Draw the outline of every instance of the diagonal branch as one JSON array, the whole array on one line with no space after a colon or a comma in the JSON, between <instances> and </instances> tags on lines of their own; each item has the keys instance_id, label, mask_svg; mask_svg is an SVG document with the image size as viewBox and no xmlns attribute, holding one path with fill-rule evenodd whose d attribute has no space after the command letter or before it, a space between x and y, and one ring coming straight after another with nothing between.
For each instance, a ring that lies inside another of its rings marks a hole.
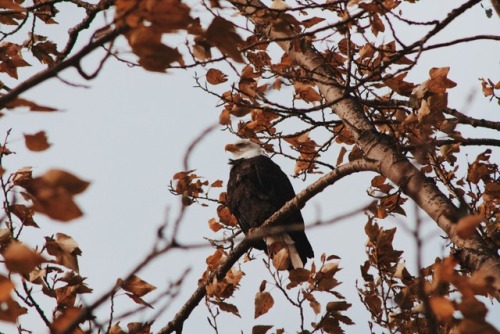
<instances>
[{"instance_id":1,"label":"diagonal branch","mask_svg":"<svg viewBox=\"0 0 500 334\"><path fill-rule=\"evenodd\" d=\"M263 225L254 231L256 236L260 236L263 230L267 227L274 225L291 210L303 208L308 201L329 186L344 177L357 172L366 171L375 171L377 166L369 160L363 159L359 159L340 166L336 169L322 177L307 187L264 222ZM255 237L250 236L246 238L232 250L224 262L214 271L209 276L203 283L202 282L188 300L169 323L157 333L160 334L166 334L175 332L181 334L184 322L189 316L206 294L206 286L212 282L215 277L222 279L243 254L250 248Z\"/></svg>"},{"instance_id":2,"label":"diagonal branch","mask_svg":"<svg viewBox=\"0 0 500 334\"><path fill-rule=\"evenodd\" d=\"M459 237L456 231L456 223L460 217L459 211L433 181L429 179L418 169L399 151L394 140L385 134L379 133L364 113L361 101L357 98L345 92L342 84L335 81L335 69L330 66L316 49L305 41L294 39L294 34L291 28L281 26L274 26L272 22L265 21L259 19L266 10L266 6L258 0L232 0L233 5L254 24L258 32L266 35L271 40L280 39L277 43L295 63L308 70L327 103L332 103L332 109L341 119L352 134L354 139L364 152L366 158L376 163L378 172L393 182L423 210L430 216L460 250L458 255L463 266L471 270L482 270L494 281L497 288L496 298L500 300L500 260L496 250L489 249L482 241L478 235L466 240ZM479 1L471 0L456 9L430 32L437 33L457 17L457 13L466 10ZM272 15L270 11L266 14Z\"/></svg>"},{"instance_id":3,"label":"diagonal branch","mask_svg":"<svg viewBox=\"0 0 500 334\"><path fill-rule=\"evenodd\" d=\"M0 96L0 109L4 108L6 104L16 99L19 95L45 81L56 76L61 72L70 67L78 67L82 59L93 51L107 43L112 41L117 37L125 33L129 28L126 26L120 26L101 37L91 42L82 48L82 49L72 56L59 63L40 72L39 72L12 89L6 94Z\"/></svg>"}]
</instances>

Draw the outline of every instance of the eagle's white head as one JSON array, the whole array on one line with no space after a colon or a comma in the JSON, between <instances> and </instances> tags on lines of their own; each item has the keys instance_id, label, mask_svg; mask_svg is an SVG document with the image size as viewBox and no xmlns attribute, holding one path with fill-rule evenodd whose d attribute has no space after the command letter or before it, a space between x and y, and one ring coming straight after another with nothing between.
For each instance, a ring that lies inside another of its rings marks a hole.
<instances>
[{"instance_id":1,"label":"eagle's white head","mask_svg":"<svg viewBox=\"0 0 500 334\"><path fill-rule=\"evenodd\" d=\"M258 156L263 154L263 150L258 144L251 141L247 139L243 139L238 141L233 144L228 144L225 146L225 150L231 152L235 159L246 159Z\"/></svg>"}]
</instances>

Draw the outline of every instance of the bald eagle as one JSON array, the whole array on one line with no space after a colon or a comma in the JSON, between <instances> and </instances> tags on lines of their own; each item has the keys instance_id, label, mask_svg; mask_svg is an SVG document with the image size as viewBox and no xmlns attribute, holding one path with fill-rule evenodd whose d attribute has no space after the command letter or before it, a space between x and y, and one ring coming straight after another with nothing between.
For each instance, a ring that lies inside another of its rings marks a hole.
<instances>
[{"instance_id":1,"label":"bald eagle","mask_svg":"<svg viewBox=\"0 0 500 334\"><path fill-rule=\"evenodd\" d=\"M273 214L277 211L288 201L295 197L295 192L288 178L278 165L265 155L261 147L256 143L246 140L241 140L233 144L226 145L225 150L231 152L235 158L230 160L231 169L227 189L227 199L226 203L231 212L236 218L241 228L246 235L251 228L259 227ZM272 256L277 245L287 249L288 257L288 269L303 268L308 258L312 258L315 254L304 232L304 221L300 210L295 210L286 215L281 225L294 225L294 229L280 234L267 236L254 244L254 248L264 251Z\"/></svg>"}]
</instances>

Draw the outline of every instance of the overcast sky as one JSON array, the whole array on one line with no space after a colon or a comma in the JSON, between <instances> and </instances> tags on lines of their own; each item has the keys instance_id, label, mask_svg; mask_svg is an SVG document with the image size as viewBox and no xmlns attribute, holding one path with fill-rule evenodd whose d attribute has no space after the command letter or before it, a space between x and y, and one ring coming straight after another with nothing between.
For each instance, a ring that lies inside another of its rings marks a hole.
<instances>
[{"instance_id":1,"label":"overcast sky","mask_svg":"<svg viewBox=\"0 0 500 334\"><path fill-rule=\"evenodd\" d=\"M68 224L56 223L39 215L35 218L47 236L60 231L75 238L83 252L79 270L96 293L84 299L89 302L114 285L116 279L127 274L147 253L160 225L174 218L178 209L179 199L168 192L168 185L173 174L182 169L182 159L188 145L207 127L216 123L220 112L215 97L193 87L195 71L202 77L206 69L155 74L114 61L108 63L96 79L87 83L88 89L70 87L57 80L50 80L23 95L42 104L61 108L63 112L51 113L8 112L0 123L0 136L11 128L10 148L18 153L6 158L5 163L10 172L29 164L36 176L51 168L66 169L91 182L91 187L76 199L85 213L84 217ZM500 48L498 43L485 42L456 46L427 54L421 58L418 66L408 77L409 81L418 82L425 80L431 67L451 66L449 78L459 84L449 92L450 106L475 116L498 120L498 105L489 102L481 95L479 77L489 77L498 81ZM323 253L340 255L342 269L337 278L343 282L339 289L354 305L348 315L357 323L355 332L366 332L369 315L358 302L354 282L359 276L359 266L364 262L364 226L366 219L361 215L326 228L320 228L306 231L318 258ZM205 268L205 258L214 250L208 247L194 251L175 251L152 264L138 276L162 290L186 268L193 269L184 282L184 288L175 305L155 322L154 331L162 327L196 287L196 282ZM276 307L257 321L253 321L253 299L261 280L270 279L261 261L242 264L246 275L241 283L242 287L231 301L239 307L242 320L226 313L220 317L221 333L250 332L254 324L275 324L279 327L297 324L297 319L285 319L287 314ZM321 219L328 219L361 207L370 202L366 189L373 174L365 173L342 180L317 196L303 210L306 224ZM224 145L237 139L229 133L218 129L210 133L194 150L189 165L211 181L218 179L227 180L229 170ZM479 5L432 42L445 41L457 37L498 33L500 26L498 18L487 19ZM201 243L204 236L214 237L207 224L208 219L216 216L215 207L191 206L181 226L181 242ZM424 11L428 18L444 16L457 2L449 0L422 1L420 6L411 6L412 16L419 19ZM45 129L53 146L43 153L33 153L24 148L23 133L31 134ZM208 332L205 307L201 304L185 325L185 333ZM415 274L412 240L400 229L395 245L399 249L405 249L410 271ZM436 256L446 255L437 237L425 244L428 249L427 264ZM127 310L135 305L124 296L117 299L118 309ZM315 176L305 180L292 180L298 192L314 181ZM293 174L293 163L277 159L287 175ZM34 245L40 242L39 230L26 230ZM67 70L62 76L75 82L82 82L73 70ZM21 317L22 324L37 323L36 314ZM417 39L419 31L407 31L401 34L407 40ZM15 327L0 323L1 332L16 333ZM426 231L438 231L433 222L426 222ZM277 302L282 302L279 291L271 290ZM92 66L99 58L94 55L85 63ZM411 219L399 219L399 223L412 225ZM108 313L105 307L99 310L102 317ZM412 211L412 206L406 206L408 212Z\"/></svg>"}]
</instances>

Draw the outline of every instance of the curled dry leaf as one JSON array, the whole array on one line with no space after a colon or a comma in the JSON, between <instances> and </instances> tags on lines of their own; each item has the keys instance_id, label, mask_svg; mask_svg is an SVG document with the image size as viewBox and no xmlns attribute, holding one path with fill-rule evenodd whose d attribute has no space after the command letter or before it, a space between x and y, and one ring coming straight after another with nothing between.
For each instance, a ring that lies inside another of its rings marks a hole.
<instances>
[{"instance_id":1,"label":"curled dry leaf","mask_svg":"<svg viewBox=\"0 0 500 334\"><path fill-rule=\"evenodd\" d=\"M219 224L215 218L211 218L208 222L209 228L214 232L218 232L223 227L220 223Z\"/></svg>"},{"instance_id":2,"label":"curled dry leaf","mask_svg":"<svg viewBox=\"0 0 500 334\"><path fill-rule=\"evenodd\" d=\"M256 294L255 301L255 309L254 318L257 318L262 315L266 313L270 310L274 303L274 301L270 293L265 291L263 292L259 292Z\"/></svg>"},{"instance_id":3,"label":"curled dry leaf","mask_svg":"<svg viewBox=\"0 0 500 334\"><path fill-rule=\"evenodd\" d=\"M257 325L252 328L252 334L265 334L274 326L270 325Z\"/></svg>"},{"instance_id":4,"label":"curled dry leaf","mask_svg":"<svg viewBox=\"0 0 500 334\"><path fill-rule=\"evenodd\" d=\"M44 257L30 248L18 242L11 242L6 248L2 254L4 258L5 264L8 270L12 272L28 275L36 266L48 261Z\"/></svg>"},{"instance_id":5,"label":"curled dry leaf","mask_svg":"<svg viewBox=\"0 0 500 334\"><path fill-rule=\"evenodd\" d=\"M80 316L82 312L82 308L74 307L75 306L67 308L56 318L52 324L52 331L54 334L63 333L68 333L67 328L73 324ZM84 331L78 326L75 330L71 331L71 334L84 334ZM84 318L80 323L84 321Z\"/></svg>"},{"instance_id":6,"label":"curled dry leaf","mask_svg":"<svg viewBox=\"0 0 500 334\"><path fill-rule=\"evenodd\" d=\"M14 290L15 286L10 279L2 275L0 275L0 303L7 301L11 298L11 292Z\"/></svg>"},{"instance_id":7,"label":"curled dry leaf","mask_svg":"<svg viewBox=\"0 0 500 334\"><path fill-rule=\"evenodd\" d=\"M231 313L239 317L241 317L238 309L235 305L227 303L220 301L216 301L218 302L212 302L216 305L219 306L220 309L225 312Z\"/></svg>"},{"instance_id":8,"label":"curled dry leaf","mask_svg":"<svg viewBox=\"0 0 500 334\"><path fill-rule=\"evenodd\" d=\"M118 281L118 285L123 289L137 296L141 297L152 291L156 289L156 287L144 281L138 277L134 275L124 281L120 279Z\"/></svg>"},{"instance_id":9,"label":"curled dry leaf","mask_svg":"<svg viewBox=\"0 0 500 334\"><path fill-rule=\"evenodd\" d=\"M463 239L467 239L472 237L474 236L476 232L476 228L480 225L483 220L483 216L481 215L467 215L459 220L456 226L456 231L459 237Z\"/></svg>"},{"instance_id":10,"label":"curled dry leaf","mask_svg":"<svg viewBox=\"0 0 500 334\"><path fill-rule=\"evenodd\" d=\"M27 313L27 309L23 307L20 306L18 302L17 302L11 298L10 298L5 301L2 302L2 307L0 310L0 321L4 321L8 322L15 323L18 321L19 316Z\"/></svg>"},{"instance_id":11,"label":"curled dry leaf","mask_svg":"<svg viewBox=\"0 0 500 334\"><path fill-rule=\"evenodd\" d=\"M207 29L205 37L209 43L218 48L222 53L227 55L237 62L242 63L244 62L243 58L240 51L239 52L238 46L243 43L243 39L236 33L234 24L230 22L217 15Z\"/></svg>"},{"instance_id":12,"label":"curled dry leaf","mask_svg":"<svg viewBox=\"0 0 500 334\"><path fill-rule=\"evenodd\" d=\"M438 296L434 296L429 299L430 306L437 319L440 321L448 322L448 321L452 320L455 309L451 301L444 297Z\"/></svg>"},{"instance_id":13,"label":"curled dry leaf","mask_svg":"<svg viewBox=\"0 0 500 334\"><path fill-rule=\"evenodd\" d=\"M34 102L21 98L16 98L16 99L6 104L6 108L11 109L22 107L27 107L30 111L45 112L51 112L58 111L57 109L50 107L43 106L39 105Z\"/></svg>"},{"instance_id":14,"label":"curled dry leaf","mask_svg":"<svg viewBox=\"0 0 500 334\"><path fill-rule=\"evenodd\" d=\"M24 134L25 142L26 147L30 150L36 152L40 152L45 150L49 148L51 145L48 141L46 134L43 130L32 135L26 134Z\"/></svg>"},{"instance_id":15,"label":"curled dry leaf","mask_svg":"<svg viewBox=\"0 0 500 334\"><path fill-rule=\"evenodd\" d=\"M221 71L217 69L210 69L207 71L206 78L207 80L210 84L215 85L222 83L227 81L227 76Z\"/></svg>"},{"instance_id":16,"label":"curled dry leaf","mask_svg":"<svg viewBox=\"0 0 500 334\"><path fill-rule=\"evenodd\" d=\"M47 252L51 255L56 257L56 263L57 263L77 272L79 271L78 262L77 256L81 255L82 253L77 244L75 240L71 237L62 233L57 233L55 240L51 238L46 238L46 245Z\"/></svg>"},{"instance_id":17,"label":"curled dry leaf","mask_svg":"<svg viewBox=\"0 0 500 334\"><path fill-rule=\"evenodd\" d=\"M16 172L13 177L13 183L26 189L31 197L30 198L33 202L33 209L38 212L43 213L51 218L62 221L69 221L79 217L83 214L79 208L73 200L73 196L82 192L88 187L89 183L78 178L70 173L60 170L50 170L40 177L31 178L31 169L24 169Z\"/></svg>"}]
</instances>

